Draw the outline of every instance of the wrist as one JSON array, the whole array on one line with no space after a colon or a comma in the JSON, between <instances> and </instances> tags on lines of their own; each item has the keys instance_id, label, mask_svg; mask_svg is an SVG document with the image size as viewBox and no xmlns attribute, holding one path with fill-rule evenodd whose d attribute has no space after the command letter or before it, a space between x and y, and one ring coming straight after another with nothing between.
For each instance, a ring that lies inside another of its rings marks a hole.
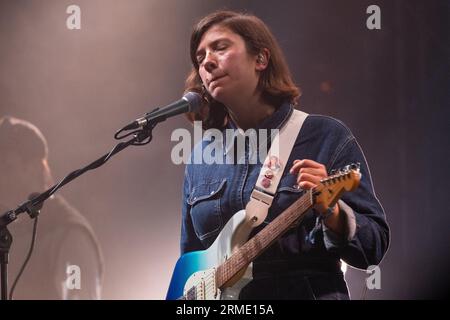
<instances>
[{"instance_id":1,"label":"wrist","mask_svg":"<svg viewBox=\"0 0 450 320\"><path fill-rule=\"evenodd\" d=\"M327 209L323 215L323 221L326 226L332 230L337 233L342 233L343 229L343 222L340 213L340 209L337 203L334 207L330 208Z\"/></svg>"},{"instance_id":2,"label":"wrist","mask_svg":"<svg viewBox=\"0 0 450 320\"><path fill-rule=\"evenodd\" d=\"M337 216L339 213L339 208L338 204L335 204L335 206L326 208L319 211L320 217L324 220L325 220L333 216L337 217Z\"/></svg>"}]
</instances>

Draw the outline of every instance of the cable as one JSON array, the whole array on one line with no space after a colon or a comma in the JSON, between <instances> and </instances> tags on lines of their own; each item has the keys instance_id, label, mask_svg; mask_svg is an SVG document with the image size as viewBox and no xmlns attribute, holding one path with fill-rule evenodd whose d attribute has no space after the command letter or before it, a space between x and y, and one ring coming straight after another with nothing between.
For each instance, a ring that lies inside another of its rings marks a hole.
<instances>
[{"instance_id":1,"label":"cable","mask_svg":"<svg viewBox=\"0 0 450 320\"><path fill-rule=\"evenodd\" d=\"M37 232L38 218L40 217L36 216L34 221L32 237L30 248L27 255L25 260L21 267L21 268L13 283L9 296L9 300L12 300L14 291L17 284L29 261L31 257L34 248Z\"/></svg>"},{"instance_id":2,"label":"cable","mask_svg":"<svg viewBox=\"0 0 450 320\"><path fill-rule=\"evenodd\" d=\"M58 183L39 195L23 203L13 211L14 216L24 212L28 212L32 218L36 218L33 228L32 240L29 252L13 284L9 297L9 299L12 299L15 287L25 268L30 258L33 251L36 239L38 219L37 216L32 217L33 208L41 204L63 186L81 175L87 171L95 169L103 165L114 155L130 145L137 146L147 145L152 139L152 134L151 130L156 126L156 123L151 123L141 129L134 131L119 138L127 137L132 134L134 135L133 139L123 142L118 143L110 152L86 166L80 169L71 172ZM120 131L117 132L115 137L117 138Z\"/></svg>"},{"instance_id":3,"label":"cable","mask_svg":"<svg viewBox=\"0 0 450 320\"><path fill-rule=\"evenodd\" d=\"M121 135L121 133L125 131L123 128L121 129L115 133L114 138L117 140L121 140L136 133L140 131L139 129L137 130L132 131Z\"/></svg>"}]
</instances>

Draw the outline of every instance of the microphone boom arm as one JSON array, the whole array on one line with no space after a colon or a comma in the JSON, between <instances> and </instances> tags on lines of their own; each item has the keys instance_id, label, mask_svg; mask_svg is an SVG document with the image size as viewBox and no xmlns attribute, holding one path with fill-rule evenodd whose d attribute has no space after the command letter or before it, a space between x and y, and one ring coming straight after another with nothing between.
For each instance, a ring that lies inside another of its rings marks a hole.
<instances>
[{"instance_id":1,"label":"microphone boom arm","mask_svg":"<svg viewBox=\"0 0 450 320\"><path fill-rule=\"evenodd\" d=\"M58 183L41 193L31 199L26 201L13 210L10 210L0 215L0 260L1 300L8 300L7 278L7 268L9 251L12 241L12 236L6 227L16 219L18 215L26 211L32 219L37 216L37 212L46 200L66 184L77 178L86 172L97 168L106 163L112 156L128 147L132 145L136 146L146 144L150 142L152 138L152 129L156 126L157 122L148 123L143 129L134 131L133 138L123 142L118 143L111 151L84 167L80 169L73 171L66 176ZM143 143L147 138L150 141Z\"/></svg>"}]
</instances>

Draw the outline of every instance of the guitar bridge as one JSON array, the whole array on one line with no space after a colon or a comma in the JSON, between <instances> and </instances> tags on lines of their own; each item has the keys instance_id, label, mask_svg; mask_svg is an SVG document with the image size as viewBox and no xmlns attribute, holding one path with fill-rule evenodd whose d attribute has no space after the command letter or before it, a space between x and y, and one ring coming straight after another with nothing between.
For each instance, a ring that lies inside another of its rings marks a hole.
<instances>
[{"instance_id":1,"label":"guitar bridge","mask_svg":"<svg viewBox=\"0 0 450 320\"><path fill-rule=\"evenodd\" d=\"M191 276L186 283L184 293L186 300L213 300L220 299L220 291L217 287L216 278L216 270L217 269L213 268L202 271L197 272L191 275Z\"/></svg>"}]
</instances>

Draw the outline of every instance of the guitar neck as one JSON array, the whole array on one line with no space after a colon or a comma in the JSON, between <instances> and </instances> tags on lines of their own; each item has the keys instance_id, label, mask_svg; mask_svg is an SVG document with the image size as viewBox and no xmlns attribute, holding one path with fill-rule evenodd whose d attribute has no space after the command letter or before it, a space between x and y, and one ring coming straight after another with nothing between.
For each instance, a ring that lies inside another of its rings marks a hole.
<instances>
[{"instance_id":1,"label":"guitar neck","mask_svg":"<svg viewBox=\"0 0 450 320\"><path fill-rule=\"evenodd\" d=\"M293 224L302 220L306 211L313 206L312 190L309 190L268 225L236 251L232 256L217 268L216 273L216 279L218 287L222 287L227 282L236 274L250 263L276 240L290 228Z\"/></svg>"}]
</instances>

